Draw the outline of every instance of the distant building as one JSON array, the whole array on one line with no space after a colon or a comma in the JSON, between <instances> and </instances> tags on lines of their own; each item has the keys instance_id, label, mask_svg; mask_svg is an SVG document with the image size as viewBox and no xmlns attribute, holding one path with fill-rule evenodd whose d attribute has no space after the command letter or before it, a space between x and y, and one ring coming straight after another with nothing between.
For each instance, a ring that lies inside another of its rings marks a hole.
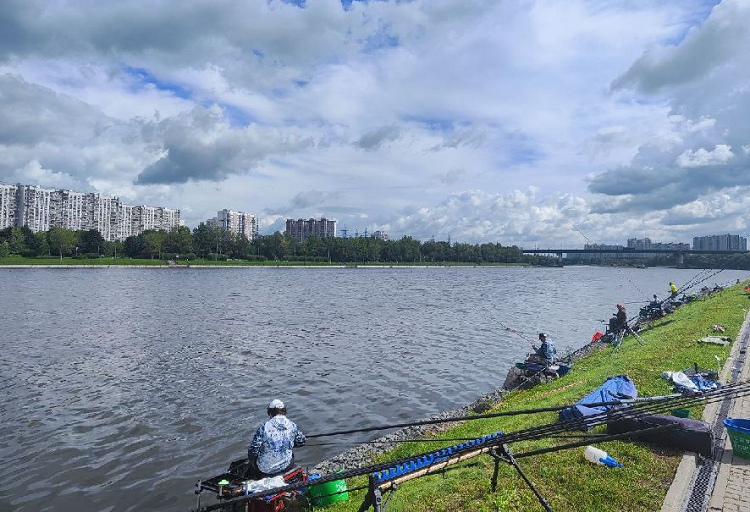
<instances>
[{"instance_id":1,"label":"distant building","mask_svg":"<svg viewBox=\"0 0 750 512\"><path fill-rule=\"evenodd\" d=\"M385 241L389 240L389 236L387 232L379 230L378 231L374 231L371 236L376 239Z\"/></svg>"},{"instance_id":2,"label":"distant building","mask_svg":"<svg viewBox=\"0 0 750 512\"><path fill-rule=\"evenodd\" d=\"M627 248L635 250L670 251L688 251L691 247L689 243L671 242L666 243L658 242L652 242L650 238L639 239L635 238L632 238L627 240ZM636 253L638 252L626 255L626 257L633 258L646 258L658 256L652 253Z\"/></svg>"},{"instance_id":3,"label":"distant building","mask_svg":"<svg viewBox=\"0 0 750 512\"><path fill-rule=\"evenodd\" d=\"M324 218L318 219L309 218L311 219L300 219L296 220L292 219L286 219L286 228L285 233L289 235L297 241L303 241L312 236L320 238L336 237L336 229L337 221Z\"/></svg>"},{"instance_id":4,"label":"distant building","mask_svg":"<svg viewBox=\"0 0 750 512\"><path fill-rule=\"evenodd\" d=\"M46 231L52 228L61 228L75 230L97 229L105 240L112 241L116 240L121 241L129 236L137 235L146 229L167 230L180 225L180 211L162 207L134 206L125 205L116 197L111 197L96 193L84 193L61 189L45 189L39 186L23 185L8 185L0 184L0 229L11 227L27 227L35 232Z\"/></svg>"},{"instance_id":5,"label":"distant building","mask_svg":"<svg viewBox=\"0 0 750 512\"><path fill-rule=\"evenodd\" d=\"M716 251L747 251L747 239L739 235L723 234L721 235L714 235L698 237L693 237L693 250Z\"/></svg>"},{"instance_id":6,"label":"distant building","mask_svg":"<svg viewBox=\"0 0 750 512\"><path fill-rule=\"evenodd\" d=\"M225 209L217 211L217 216L207 221L207 224L235 234L244 234L248 240L252 240L257 236L258 230L256 217L252 214Z\"/></svg>"},{"instance_id":7,"label":"distant building","mask_svg":"<svg viewBox=\"0 0 750 512\"><path fill-rule=\"evenodd\" d=\"M648 238L640 239L632 238L627 240L627 246L619 245L593 244L586 244L583 250L590 250L593 252L576 254L574 257L582 259L642 259L658 257L660 255L653 253L639 253L638 250L661 251L685 251L690 250L690 244L684 243L669 243L653 242ZM620 251L603 253L599 251Z\"/></svg>"},{"instance_id":8,"label":"distant building","mask_svg":"<svg viewBox=\"0 0 750 512\"><path fill-rule=\"evenodd\" d=\"M17 201L17 185L6 185L0 183L0 229L4 229L8 227L12 227L16 225L15 220L17 217L17 210L18 206Z\"/></svg>"},{"instance_id":9,"label":"distant building","mask_svg":"<svg viewBox=\"0 0 750 512\"><path fill-rule=\"evenodd\" d=\"M581 253L573 255L576 259L602 259L621 258L623 253L602 253L598 251L610 250L623 251L625 246L619 245L595 244L584 244L584 250L590 250L590 253Z\"/></svg>"}]
</instances>

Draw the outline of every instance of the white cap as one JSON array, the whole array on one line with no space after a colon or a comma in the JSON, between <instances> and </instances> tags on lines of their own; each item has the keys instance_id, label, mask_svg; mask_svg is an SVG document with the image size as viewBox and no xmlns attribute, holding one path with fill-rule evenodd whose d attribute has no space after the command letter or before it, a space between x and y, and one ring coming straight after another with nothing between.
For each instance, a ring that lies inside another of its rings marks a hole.
<instances>
[{"instance_id":1,"label":"white cap","mask_svg":"<svg viewBox=\"0 0 750 512\"><path fill-rule=\"evenodd\" d=\"M269 403L268 408L269 409L284 409L285 407L284 403L281 400L275 399Z\"/></svg>"}]
</instances>

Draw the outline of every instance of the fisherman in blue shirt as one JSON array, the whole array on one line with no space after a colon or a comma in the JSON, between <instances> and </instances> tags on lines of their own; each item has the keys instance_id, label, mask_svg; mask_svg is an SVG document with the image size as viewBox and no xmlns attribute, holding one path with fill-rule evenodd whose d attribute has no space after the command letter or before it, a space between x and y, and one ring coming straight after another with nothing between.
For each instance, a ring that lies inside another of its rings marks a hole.
<instances>
[{"instance_id":1,"label":"fisherman in blue shirt","mask_svg":"<svg viewBox=\"0 0 750 512\"><path fill-rule=\"evenodd\" d=\"M286 408L282 401L275 399L268 404L267 412L270 419L261 425L256 432L248 449L248 455L252 477L259 479L284 473L292 468L294 459L293 454L293 447L303 446L306 438L296 425L286 417Z\"/></svg>"},{"instance_id":2,"label":"fisherman in blue shirt","mask_svg":"<svg viewBox=\"0 0 750 512\"><path fill-rule=\"evenodd\" d=\"M554 363L556 352L556 350L553 344L547 340L547 335L544 333L540 333L538 337L541 343L540 347L538 348L534 345L533 347L536 353L536 356L540 359L545 363L550 364Z\"/></svg>"}]
</instances>

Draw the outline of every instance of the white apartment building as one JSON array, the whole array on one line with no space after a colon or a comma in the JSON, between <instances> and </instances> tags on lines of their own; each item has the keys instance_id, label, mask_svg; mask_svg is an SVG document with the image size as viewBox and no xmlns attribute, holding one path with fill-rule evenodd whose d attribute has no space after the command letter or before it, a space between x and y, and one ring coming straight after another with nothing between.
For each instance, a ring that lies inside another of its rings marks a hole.
<instances>
[{"instance_id":1,"label":"white apartment building","mask_svg":"<svg viewBox=\"0 0 750 512\"><path fill-rule=\"evenodd\" d=\"M60 201L56 201L57 205L53 216L52 223L65 229L78 230L84 229L87 224L85 213L87 202L86 194L67 190L58 191Z\"/></svg>"},{"instance_id":2,"label":"white apartment building","mask_svg":"<svg viewBox=\"0 0 750 512\"><path fill-rule=\"evenodd\" d=\"M50 229L50 219L52 198L55 191L37 186L20 186L17 192L17 211L16 224L22 226L28 226L33 232L46 231Z\"/></svg>"},{"instance_id":3,"label":"white apartment building","mask_svg":"<svg viewBox=\"0 0 750 512\"><path fill-rule=\"evenodd\" d=\"M124 205L118 198L95 193L82 193L69 190L45 189L37 186L0 184L0 229L13 226L26 226L35 232L48 230L54 227L76 230L97 229L106 241L124 240L129 236L137 235L147 229L167 230L180 225L180 211L161 207L137 206Z\"/></svg>"},{"instance_id":4,"label":"white apartment building","mask_svg":"<svg viewBox=\"0 0 750 512\"><path fill-rule=\"evenodd\" d=\"M10 185L0 184L0 230L5 228L14 226L17 215L17 203L16 199L18 186L14 185Z\"/></svg>"},{"instance_id":5,"label":"white apartment building","mask_svg":"<svg viewBox=\"0 0 750 512\"><path fill-rule=\"evenodd\" d=\"M257 235L258 230L256 217L252 214L226 209L217 211L217 216L206 221L206 225L214 226L226 231L236 234L244 234L248 240L253 240Z\"/></svg>"}]
</instances>

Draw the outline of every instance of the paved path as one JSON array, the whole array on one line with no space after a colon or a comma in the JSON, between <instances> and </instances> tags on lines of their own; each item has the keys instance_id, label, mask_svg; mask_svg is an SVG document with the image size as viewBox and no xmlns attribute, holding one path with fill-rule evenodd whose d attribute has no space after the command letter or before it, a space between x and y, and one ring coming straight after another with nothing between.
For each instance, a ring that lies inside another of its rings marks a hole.
<instances>
[{"instance_id":1,"label":"paved path","mask_svg":"<svg viewBox=\"0 0 750 512\"><path fill-rule=\"evenodd\" d=\"M718 474L713 492L708 504L708 511L713 512L725 511L738 512L750 512L750 461L734 456L728 435L725 440L724 449ZM750 418L750 396L744 396L733 401L728 413L728 417ZM750 358L745 357L739 379L743 381L750 379ZM738 338L738 342L742 339L742 335L748 336L748 321L746 317L741 334ZM740 344L736 342L738 354Z\"/></svg>"},{"instance_id":2,"label":"paved path","mask_svg":"<svg viewBox=\"0 0 750 512\"><path fill-rule=\"evenodd\" d=\"M750 512L750 461L734 456L730 441L722 425L715 431L724 436L723 451L714 481L709 484L708 488L711 495L702 500L690 499L702 461L694 454L688 453L684 455L660 512L691 512L695 511L722 512ZM741 364L735 382L750 380L750 357L746 357L746 348L750 331L750 314L748 314L737 338L733 344L731 354L723 369L721 378L722 382L730 382L735 369ZM733 400L726 415L730 417L750 418L750 395ZM708 404L704 411L703 420L712 425L716 424L720 412L721 403Z\"/></svg>"}]
</instances>

